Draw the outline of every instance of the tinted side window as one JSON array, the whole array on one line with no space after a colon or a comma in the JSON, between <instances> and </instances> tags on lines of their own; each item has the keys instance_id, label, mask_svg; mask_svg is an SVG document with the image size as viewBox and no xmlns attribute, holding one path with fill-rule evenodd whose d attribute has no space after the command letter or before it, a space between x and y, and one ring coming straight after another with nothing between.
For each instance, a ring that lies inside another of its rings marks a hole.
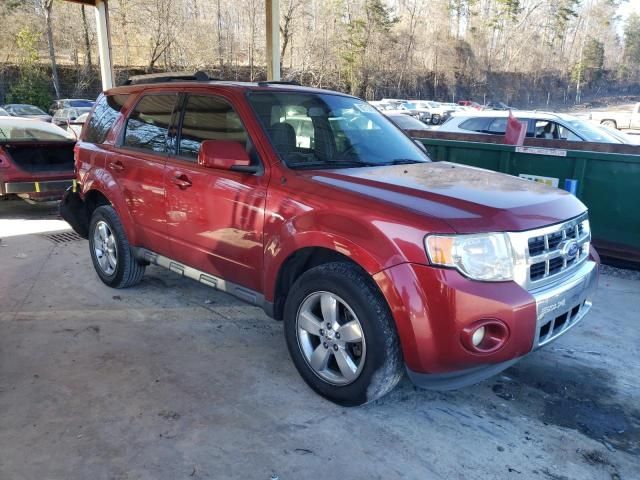
<instances>
[{"instance_id":1,"label":"tinted side window","mask_svg":"<svg viewBox=\"0 0 640 480\"><path fill-rule=\"evenodd\" d=\"M167 131L172 119L173 112L178 96L177 94L166 94L162 95L149 95L142 98L128 117L125 130L123 145L127 147L148 150L158 153L163 153L167 152Z\"/></svg>"},{"instance_id":2,"label":"tinted side window","mask_svg":"<svg viewBox=\"0 0 640 480\"><path fill-rule=\"evenodd\" d=\"M100 144L104 142L111 128L118 117L119 113L130 95L111 95L109 96L101 95L96 104L95 109L86 127L83 140L91 143Z\"/></svg>"},{"instance_id":3,"label":"tinted side window","mask_svg":"<svg viewBox=\"0 0 640 480\"><path fill-rule=\"evenodd\" d=\"M224 100L213 96L190 95L186 102L179 143L179 155L192 159L197 158L201 143L205 140L220 140L237 141L246 147L248 136L237 113L233 110L232 106Z\"/></svg>"},{"instance_id":4,"label":"tinted side window","mask_svg":"<svg viewBox=\"0 0 640 480\"><path fill-rule=\"evenodd\" d=\"M471 118L463 122L459 126L459 128L466 130L480 132L484 132L486 129L488 124L491 119L482 117L478 117L474 118Z\"/></svg>"}]
</instances>

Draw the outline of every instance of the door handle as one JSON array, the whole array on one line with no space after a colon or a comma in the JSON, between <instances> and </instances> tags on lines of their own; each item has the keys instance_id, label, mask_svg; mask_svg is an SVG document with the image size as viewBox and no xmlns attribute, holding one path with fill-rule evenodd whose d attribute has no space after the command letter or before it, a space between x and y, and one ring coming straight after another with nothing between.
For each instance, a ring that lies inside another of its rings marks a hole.
<instances>
[{"instance_id":1,"label":"door handle","mask_svg":"<svg viewBox=\"0 0 640 480\"><path fill-rule=\"evenodd\" d=\"M172 178L172 183L173 183L183 190L187 188L192 186L192 183L186 175L179 175Z\"/></svg>"},{"instance_id":2,"label":"door handle","mask_svg":"<svg viewBox=\"0 0 640 480\"><path fill-rule=\"evenodd\" d=\"M117 161L113 162L109 162L109 166L112 170L120 172L124 170L124 166L120 161Z\"/></svg>"}]
</instances>

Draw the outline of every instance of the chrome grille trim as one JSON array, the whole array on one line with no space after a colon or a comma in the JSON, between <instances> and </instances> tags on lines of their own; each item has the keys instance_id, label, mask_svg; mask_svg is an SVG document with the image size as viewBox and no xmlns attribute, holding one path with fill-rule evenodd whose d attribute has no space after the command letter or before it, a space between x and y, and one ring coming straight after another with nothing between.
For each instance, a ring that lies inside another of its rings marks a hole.
<instances>
[{"instance_id":1,"label":"chrome grille trim","mask_svg":"<svg viewBox=\"0 0 640 480\"><path fill-rule=\"evenodd\" d=\"M587 211L579 216L562 223L528 231L508 233L514 256L514 280L525 289L532 290L552 283L566 276L575 270L586 261L589 255L589 248L591 237ZM575 240L578 246L578 251L575 257L569 258L563 253L562 248L567 240ZM529 254L530 240L537 241L539 250L540 237L544 238L544 249L542 253L533 256ZM562 259L562 265L554 265L554 259ZM558 242L558 233L562 234ZM554 244L549 241L552 236ZM543 266L545 272L540 274Z\"/></svg>"}]
</instances>

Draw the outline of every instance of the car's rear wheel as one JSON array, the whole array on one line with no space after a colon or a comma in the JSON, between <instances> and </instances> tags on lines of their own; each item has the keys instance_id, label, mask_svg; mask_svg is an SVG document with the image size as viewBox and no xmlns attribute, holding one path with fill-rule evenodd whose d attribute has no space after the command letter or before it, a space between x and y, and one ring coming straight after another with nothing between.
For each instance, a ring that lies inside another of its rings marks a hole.
<instances>
[{"instance_id":1,"label":"car's rear wheel","mask_svg":"<svg viewBox=\"0 0 640 480\"><path fill-rule=\"evenodd\" d=\"M613 128L617 128L617 122L616 124L615 120L603 120L601 123L602 125Z\"/></svg>"},{"instance_id":2,"label":"car's rear wheel","mask_svg":"<svg viewBox=\"0 0 640 480\"><path fill-rule=\"evenodd\" d=\"M141 280L146 266L137 261L131 248L121 223L113 207L109 206L100 206L92 214L89 231L90 254L96 271L100 279L107 285L114 288L125 288L136 284Z\"/></svg>"},{"instance_id":3,"label":"car's rear wheel","mask_svg":"<svg viewBox=\"0 0 640 480\"><path fill-rule=\"evenodd\" d=\"M436 125L440 124L441 120L441 119L440 115L436 114L433 114L431 118L431 123L434 125Z\"/></svg>"},{"instance_id":4,"label":"car's rear wheel","mask_svg":"<svg viewBox=\"0 0 640 480\"><path fill-rule=\"evenodd\" d=\"M317 393L336 403L347 406L360 405L377 399L392 389L402 376L402 357L394 322L386 302L371 279L357 266L347 263L336 262L315 267L304 273L292 286L285 305L285 334L289 351L296 367L303 378Z\"/></svg>"}]
</instances>

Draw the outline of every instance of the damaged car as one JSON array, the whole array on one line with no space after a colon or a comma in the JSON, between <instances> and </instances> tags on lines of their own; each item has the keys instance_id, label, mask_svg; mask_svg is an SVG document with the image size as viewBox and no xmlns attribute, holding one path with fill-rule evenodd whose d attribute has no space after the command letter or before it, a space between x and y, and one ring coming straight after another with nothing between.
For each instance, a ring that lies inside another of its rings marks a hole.
<instances>
[{"instance_id":1,"label":"damaged car","mask_svg":"<svg viewBox=\"0 0 640 480\"><path fill-rule=\"evenodd\" d=\"M74 183L74 167L73 156L76 136L54 125L37 120L8 117L0 117L0 198L15 195L29 202L60 200L65 190Z\"/></svg>"}]
</instances>

